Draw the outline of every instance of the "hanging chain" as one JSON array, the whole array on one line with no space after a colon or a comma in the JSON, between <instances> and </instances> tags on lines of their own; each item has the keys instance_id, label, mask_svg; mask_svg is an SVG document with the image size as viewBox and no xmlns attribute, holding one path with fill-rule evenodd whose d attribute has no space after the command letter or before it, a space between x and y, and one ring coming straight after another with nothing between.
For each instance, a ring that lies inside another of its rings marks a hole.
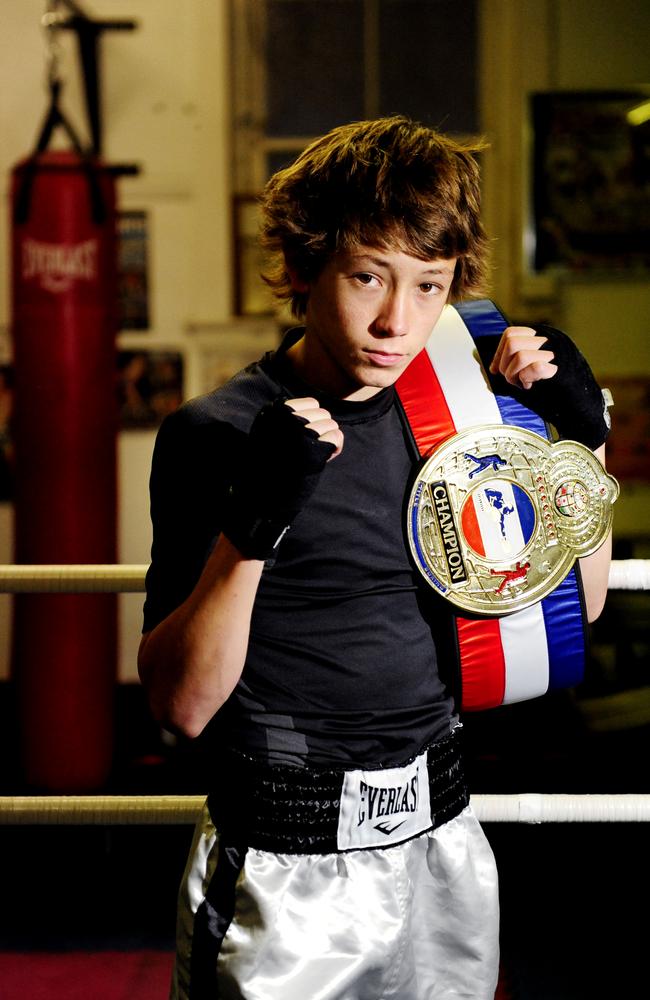
<instances>
[{"instance_id":1,"label":"hanging chain","mask_svg":"<svg viewBox=\"0 0 650 1000\"><path fill-rule=\"evenodd\" d=\"M67 17L61 10L60 0L47 0L45 7L45 12L41 20L41 26L45 32L47 83L49 90L61 82L60 70L62 49L59 32Z\"/></svg>"}]
</instances>

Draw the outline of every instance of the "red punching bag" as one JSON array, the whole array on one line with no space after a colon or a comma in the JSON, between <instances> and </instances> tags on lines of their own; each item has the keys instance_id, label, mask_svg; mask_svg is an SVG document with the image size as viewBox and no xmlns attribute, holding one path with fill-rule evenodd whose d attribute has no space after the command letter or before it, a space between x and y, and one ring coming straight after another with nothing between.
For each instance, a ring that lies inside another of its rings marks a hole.
<instances>
[{"instance_id":1,"label":"red punching bag","mask_svg":"<svg viewBox=\"0 0 650 1000\"><path fill-rule=\"evenodd\" d=\"M12 325L15 377L15 560L19 563L114 563L116 559L116 438L115 351L116 314L114 178L109 169L77 152L39 152L14 168L12 190L13 218L13 310ZM24 775L29 786L55 791L82 791L100 787L110 772L113 736L113 701L116 667L116 596L111 594L47 594L17 594L14 599L13 668L19 704Z\"/></svg>"}]
</instances>

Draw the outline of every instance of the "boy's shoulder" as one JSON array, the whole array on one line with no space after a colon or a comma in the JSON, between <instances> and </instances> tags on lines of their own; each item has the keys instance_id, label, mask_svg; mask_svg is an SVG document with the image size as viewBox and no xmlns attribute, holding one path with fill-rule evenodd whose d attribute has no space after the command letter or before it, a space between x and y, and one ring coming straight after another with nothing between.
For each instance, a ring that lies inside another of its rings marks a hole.
<instances>
[{"instance_id":1,"label":"boy's shoulder","mask_svg":"<svg viewBox=\"0 0 650 1000\"><path fill-rule=\"evenodd\" d=\"M272 361L273 355L269 353L259 360L250 364L233 376L224 384L205 394L193 398L184 403L176 412L166 419L179 426L194 427L217 423L227 424L241 431L248 431L254 418L262 406L276 398L284 390L274 375Z\"/></svg>"}]
</instances>

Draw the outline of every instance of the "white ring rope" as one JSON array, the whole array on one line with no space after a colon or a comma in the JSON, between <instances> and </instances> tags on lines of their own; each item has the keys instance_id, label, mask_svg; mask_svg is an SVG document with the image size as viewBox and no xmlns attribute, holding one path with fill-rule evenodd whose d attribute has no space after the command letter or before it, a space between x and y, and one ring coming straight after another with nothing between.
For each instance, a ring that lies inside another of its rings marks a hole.
<instances>
[{"instance_id":1,"label":"white ring rope","mask_svg":"<svg viewBox=\"0 0 650 1000\"><path fill-rule=\"evenodd\" d=\"M524 793L512 795L476 795L471 798L472 805L480 822L560 823L583 822L650 822L650 794L580 794Z\"/></svg>"},{"instance_id":2,"label":"white ring rope","mask_svg":"<svg viewBox=\"0 0 650 1000\"><path fill-rule=\"evenodd\" d=\"M0 593L42 593L49 592L72 593L97 592L144 592L144 580L148 566L143 564L33 565L0 565ZM610 567L609 590L650 590L650 559L613 560Z\"/></svg>"},{"instance_id":3,"label":"white ring rope","mask_svg":"<svg viewBox=\"0 0 650 1000\"><path fill-rule=\"evenodd\" d=\"M0 797L0 825L154 825L192 824L197 820L206 796L114 796L100 795L54 796ZM650 794L577 794L524 793L520 794L472 795L471 802L478 819L484 823L505 823L646 822L650 822Z\"/></svg>"},{"instance_id":4,"label":"white ring rope","mask_svg":"<svg viewBox=\"0 0 650 1000\"><path fill-rule=\"evenodd\" d=\"M608 588L612 590L645 590L650 589L650 560L632 559L611 561Z\"/></svg>"}]
</instances>

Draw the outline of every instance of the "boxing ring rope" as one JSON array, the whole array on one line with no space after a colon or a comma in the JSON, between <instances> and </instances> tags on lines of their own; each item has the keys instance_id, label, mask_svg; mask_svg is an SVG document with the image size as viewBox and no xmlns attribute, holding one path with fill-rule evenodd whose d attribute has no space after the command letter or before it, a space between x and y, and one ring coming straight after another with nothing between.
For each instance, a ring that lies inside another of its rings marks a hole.
<instances>
[{"instance_id":1,"label":"boxing ring rope","mask_svg":"<svg viewBox=\"0 0 650 1000\"><path fill-rule=\"evenodd\" d=\"M80 796L34 796L0 797L0 825L90 825L94 826L157 825L184 825L196 823L206 796L175 795L161 796L84 795ZM487 823L525 823L529 824L583 822L650 822L650 794L627 794L617 795L595 794L574 795L568 794L523 793L517 794L471 795L472 806L480 822Z\"/></svg>"},{"instance_id":2,"label":"boxing ring rope","mask_svg":"<svg viewBox=\"0 0 650 1000\"><path fill-rule=\"evenodd\" d=\"M206 796L156 796L84 795L80 796L34 796L0 797L0 825L159 825L190 824L196 822ZM650 794L583 794L523 793L513 794L472 795L472 804L479 821L488 823L641 822L650 822ZM143 592L147 565L98 565L0 565L0 593L53 592L79 593L86 592ZM650 590L650 560L629 559L612 561L609 579L609 590Z\"/></svg>"},{"instance_id":3,"label":"boxing ring rope","mask_svg":"<svg viewBox=\"0 0 650 1000\"><path fill-rule=\"evenodd\" d=\"M135 593L144 591L144 579L148 566L139 564L113 565L109 564L67 565L31 565L0 565L0 593L88 593L97 592L120 593Z\"/></svg>"},{"instance_id":4,"label":"boxing ring rope","mask_svg":"<svg viewBox=\"0 0 650 1000\"><path fill-rule=\"evenodd\" d=\"M133 593L144 592L144 579L148 566L141 564L113 565L109 564L65 565L0 565L0 593L74 593L107 592ZM610 567L609 590L650 590L650 559L613 560Z\"/></svg>"},{"instance_id":5,"label":"boxing ring rope","mask_svg":"<svg viewBox=\"0 0 650 1000\"><path fill-rule=\"evenodd\" d=\"M650 589L650 560L634 559L616 560L611 562L608 586L608 590L645 590Z\"/></svg>"}]
</instances>

